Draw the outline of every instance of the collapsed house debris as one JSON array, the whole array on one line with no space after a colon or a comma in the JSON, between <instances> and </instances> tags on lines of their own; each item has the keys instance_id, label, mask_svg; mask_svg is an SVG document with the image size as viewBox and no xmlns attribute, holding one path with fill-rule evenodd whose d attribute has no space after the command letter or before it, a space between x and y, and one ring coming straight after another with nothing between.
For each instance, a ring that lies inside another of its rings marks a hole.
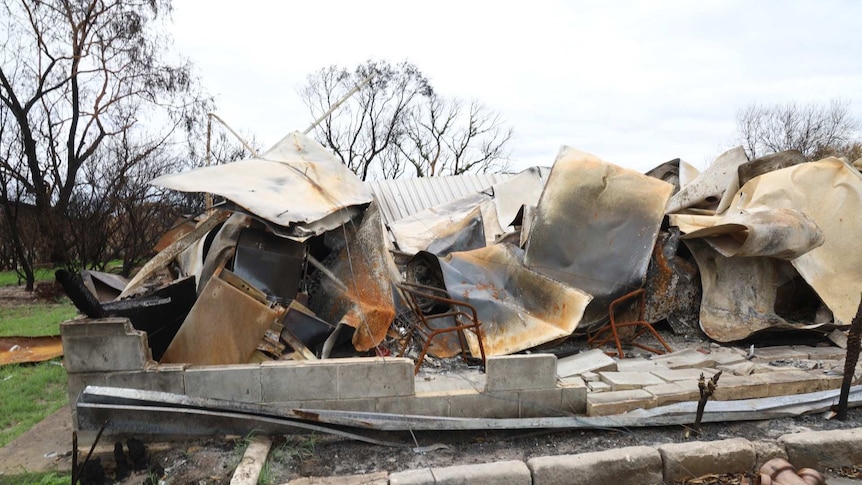
<instances>
[{"instance_id":1,"label":"collapsed house debris","mask_svg":"<svg viewBox=\"0 0 862 485\"><path fill-rule=\"evenodd\" d=\"M104 369L73 355L69 395L92 385L123 383L135 388L308 409L336 398L346 410L470 417L468 412L452 410L461 397L446 394L444 410L416 395L412 375L421 370L426 354L441 360L459 355L481 367L520 365L517 353L560 344L567 339L603 332L611 337L588 340L623 357L621 341L633 336L650 338L654 324L664 320L675 333L701 332L717 342L736 342L766 331L846 328L859 303L862 248L854 241L862 228L854 214L862 210L862 177L856 167L834 157L809 163L792 151L749 161L740 146L723 154L703 173L677 159L643 174L613 165L587 153L563 146L551 168L532 168L515 175L472 179L469 186L450 176L424 184L411 182L363 183L325 148L300 133L291 133L267 152L251 159L159 177L151 183L178 191L212 193L224 199L193 225L188 223L164 236L160 252L123 288L112 279L95 275L63 285L89 320L73 320L62 325L67 352L89 338L124 342L137 361L122 369ZM490 377L478 392L515 392L515 410L477 417L524 417L525 390L554 391L557 407L537 417L559 415L570 397L586 392L587 384L566 381L553 354L539 354L552 358L535 382ZM212 365L237 378L237 387L221 392L207 385ZM92 424L105 416L90 394L79 404ZM110 370L135 371L135 375L92 377L91 373ZM286 382L264 376L287 369L294 373ZM661 347L644 347L657 354L673 351L660 337ZM315 378L315 389L304 389L304 378ZM564 412L585 413L584 402ZM179 382L170 372L188 372Z\"/></svg>"}]
</instances>

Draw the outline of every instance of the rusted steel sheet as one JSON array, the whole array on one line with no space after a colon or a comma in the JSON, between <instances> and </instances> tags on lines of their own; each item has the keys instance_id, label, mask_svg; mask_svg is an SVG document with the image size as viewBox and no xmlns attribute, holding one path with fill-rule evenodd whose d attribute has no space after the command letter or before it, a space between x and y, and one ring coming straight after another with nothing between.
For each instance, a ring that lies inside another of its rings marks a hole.
<instances>
[{"instance_id":1,"label":"rusted steel sheet","mask_svg":"<svg viewBox=\"0 0 862 485\"><path fill-rule=\"evenodd\" d=\"M0 337L0 365L22 363L40 362L52 359L63 355L63 350L60 336L22 337L14 336L12 337Z\"/></svg>"},{"instance_id":2,"label":"rusted steel sheet","mask_svg":"<svg viewBox=\"0 0 862 485\"><path fill-rule=\"evenodd\" d=\"M485 354L489 356L505 355L527 349L569 335L576 329L591 298L588 294L547 277L523 265L520 249L509 244L500 244L467 252L457 252L439 260L446 289L452 298L466 302L476 309L484 338ZM465 332L471 353L475 358L481 355L477 339L471 332Z\"/></svg>"},{"instance_id":3,"label":"rusted steel sheet","mask_svg":"<svg viewBox=\"0 0 862 485\"><path fill-rule=\"evenodd\" d=\"M526 247L525 265L533 270L592 295L593 299L585 311L579 330L588 330L608 321L608 304L613 300L642 286L652 251L673 186L657 179L607 163L588 153L564 147L557 158L538 206Z\"/></svg>"},{"instance_id":4,"label":"rusted steel sheet","mask_svg":"<svg viewBox=\"0 0 862 485\"><path fill-rule=\"evenodd\" d=\"M198 168L184 173L165 175L153 180L150 184L185 192L205 192L221 195L249 213L280 227L279 234L301 240L335 228L349 221L356 211L347 209L369 204L373 198L371 191L344 164L317 142L297 131L288 135L269 150L258 157L220 165Z\"/></svg>"},{"instance_id":5,"label":"rusted steel sheet","mask_svg":"<svg viewBox=\"0 0 862 485\"><path fill-rule=\"evenodd\" d=\"M673 213L690 208L697 208L714 209L718 206L729 186L738 186L737 168L742 164L749 161L743 148L739 146L722 154L703 172L688 184L682 187L668 202L666 212Z\"/></svg>"},{"instance_id":6,"label":"rusted steel sheet","mask_svg":"<svg viewBox=\"0 0 862 485\"><path fill-rule=\"evenodd\" d=\"M285 310L280 307L272 308L218 276L213 276L209 280L171 343L161 359L161 363L185 363L202 365L237 364L249 362L258 344L272 324Z\"/></svg>"},{"instance_id":7,"label":"rusted steel sheet","mask_svg":"<svg viewBox=\"0 0 862 485\"><path fill-rule=\"evenodd\" d=\"M732 258L722 256L701 239L685 240L697 262L702 282L703 294L700 310L700 326L706 335L719 342L731 342L745 339L760 331L771 329L810 329L820 326L803 323L813 321L813 316L798 319L798 323L789 320L791 316L801 314L801 307L808 307L813 311L817 305L810 305L801 298L782 298L782 290L800 285L796 271L790 263L779 259L766 257ZM781 313L786 316L779 315L777 306L785 306Z\"/></svg>"},{"instance_id":8,"label":"rusted steel sheet","mask_svg":"<svg viewBox=\"0 0 862 485\"><path fill-rule=\"evenodd\" d=\"M701 293L699 273L696 265L677 254L680 241L680 231L674 228L671 232L661 232L656 243L647 273L645 288L646 307L643 319L651 324L665 319L676 333L687 334L698 328Z\"/></svg>"},{"instance_id":9,"label":"rusted steel sheet","mask_svg":"<svg viewBox=\"0 0 862 485\"><path fill-rule=\"evenodd\" d=\"M834 314L836 323L849 324L855 314L859 290L862 286L862 247L857 239L862 232L862 221L856 216L862 212L862 175L856 169L839 159L830 157L819 161L800 164L763 174L750 180L735 195L730 205L732 212L752 214L761 211L796 210L814 223L822 234L823 242L804 252L798 244L792 246L796 250L788 255L793 266ZM698 219L701 228L720 224L724 217ZM812 235L801 232L793 237L815 239ZM686 230L679 217L680 229Z\"/></svg>"},{"instance_id":10,"label":"rusted steel sheet","mask_svg":"<svg viewBox=\"0 0 862 485\"><path fill-rule=\"evenodd\" d=\"M367 210L355 235L342 250L328 269L344 286L323 275L319 279L320 286L310 296L309 307L319 318L334 325L342 323L354 328L353 345L358 351L366 351L378 345L386 335L395 317L395 308L391 282L400 279L399 272L386 246L381 216L376 204L372 204Z\"/></svg>"}]
</instances>

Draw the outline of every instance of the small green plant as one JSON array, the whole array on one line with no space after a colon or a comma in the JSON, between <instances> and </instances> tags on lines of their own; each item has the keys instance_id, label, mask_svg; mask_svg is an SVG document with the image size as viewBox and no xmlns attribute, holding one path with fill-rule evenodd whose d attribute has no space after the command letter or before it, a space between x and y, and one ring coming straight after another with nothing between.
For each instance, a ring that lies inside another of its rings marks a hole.
<instances>
[{"instance_id":1,"label":"small green plant","mask_svg":"<svg viewBox=\"0 0 862 485\"><path fill-rule=\"evenodd\" d=\"M290 464L296 461L300 462L314 455L315 446L319 441L318 437L313 434L300 436L297 435L288 437L285 441L276 447L271 453L274 459L280 463L286 464Z\"/></svg>"},{"instance_id":2,"label":"small green plant","mask_svg":"<svg viewBox=\"0 0 862 485\"><path fill-rule=\"evenodd\" d=\"M56 472L30 472L18 475L4 476L0 477L0 483L12 485L68 485L71 481L71 476L68 474L59 474Z\"/></svg>"},{"instance_id":3,"label":"small green plant","mask_svg":"<svg viewBox=\"0 0 862 485\"><path fill-rule=\"evenodd\" d=\"M270 467L269 461L266 461L263 466L260 473L257 481L258 485L270 485L274 483L274 481Z\"/></svg>"}]
</instances>

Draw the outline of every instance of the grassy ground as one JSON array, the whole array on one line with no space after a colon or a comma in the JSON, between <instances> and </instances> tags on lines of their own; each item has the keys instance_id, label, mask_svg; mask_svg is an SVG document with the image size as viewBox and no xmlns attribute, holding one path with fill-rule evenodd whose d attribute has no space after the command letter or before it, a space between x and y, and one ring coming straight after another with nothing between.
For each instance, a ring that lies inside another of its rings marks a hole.
<instances>
[{"instance_id":1,"label":"grassy ground","mask_svg":"<svg viewBox=\"0 0 862 485\"><path fill-rule=\"evenodd\" d=\"M27 305L0 307L0 337L7 336L32 336L59 335L59 323L77 315L77 310L67 299L63 302L54 304L40 302Z\"/></svg>"},{"instance_id":2,"label":"grassy ground","mask_svg":"<svg viewBox=\"0 0 862 485\"><path fill-rule=\"evenodd\" d=\"M51 361L32 364L11 364L0 367L0 447L5 445L37 423L67 403L66 374L59 358ZM59 323L75 316L78 312L69 301L58 303L33 302L25 305L11 305L0 308L0 336L38 336L59 334Z\"/></svg>"},{"instance_id":3,"label":"grassy ground","mask_svg":"<svg viewBox=\"0 0 862 485\"><path fill-rule=\"evenodd\" d=\"M19 276L13 271L4 271L0 273L0 287L13 286L17 286L24 283L24 280L19 280ZM34 276L36 281L49 281L54 279L54 269L47 268L45 269L37 269Z\"/></svg>"}]
</instances>

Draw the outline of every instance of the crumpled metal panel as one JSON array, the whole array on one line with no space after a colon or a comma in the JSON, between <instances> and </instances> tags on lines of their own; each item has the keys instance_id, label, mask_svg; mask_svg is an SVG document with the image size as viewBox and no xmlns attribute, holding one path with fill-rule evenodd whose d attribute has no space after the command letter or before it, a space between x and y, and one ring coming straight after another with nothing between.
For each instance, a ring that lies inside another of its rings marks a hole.
<instances>
[{"instance_id":1,"label":"crumpled metal panel","mask_svg":"<svg viewBox=\"0 0 862 485\"><path fill-rule=\"evenodd\" d=\"M683 239L702 238L717 251L727 257L765 256L788 260L794 259L823 244L824 236L814 221L798 210L786 208L767 209L763 208L749 211L731 212L719 218L709 216L671 215L671 223L687 233Z\"/></svg>"},{"instance_id":2,"label":"crumpled metal panel","mask_svg":"<svg viewBox=\"0 0 862 485\"><path fill-rule=\"evenodd\" d=\"M840 159L832 157L820 161L800 164L761 175L748 182L737 192L728 211L750 213L765 210L791 209L800 212L816 224L823 236L823 243L789 261L833 313L837 323L849 324L857 310L859 288L862 288L862 246L858 241L862 226L858 214L862 214L862 174ZM721 216L697 221L704 227L721 223Z\"/></svg>"},{"instance_id":3,"label":"crumpled metal panel","mask_svg":"<svg viewBox=\"0 0 862 485\"><path fill-rule=\"evenodd\" d=\"M577 327L591 296L581 291L558 282L523 265L521 249L508 244L499 244L471 251L453 253L439 260L446 288L451 298L464 301L475 307L482 327L484 349L487 356L505 355L534 347L571 334ZM472 333L465 332L472 356L480 356L478 341Z\"/></svg>"},{"instance_id":4,"label":"crumpled metal panel","mask_svg":"<svg viewBox=\"0 0 862 485\"><path fill-rule=\"evenodd\" d=\"M651 323L666 320L676 334L690 334L699 327L699 307L701 299L701 290L699 273L696 265L677 254L680 241L680 231L672 227L670 232L661 232L657 239L647 273L645 285L645 299L644 320Z\"/></svg>"},{"instance_id":5,"label":"crumpled metal panel","mask_svg":"<svg viewBox=\"0 0 862 485\"><path fill-rule=\"evenodd\" d=\"M280 307L272 308L216 275L210 278L179 330L162 357L161 363L185 363L201 365L217 365L248 363L258 344L272 324L285 310Z\"/></svg>"},{"instance_id":6,"label":"crumpled metal panel","mask_svg":"<svg viewBox=\"0 0 862 485\"><path fill-rule=\"evenodd\" d=\"M603 161L593 155L563 146L554 165L538 206L526 247L525 264L531 269L593 296L593 300L586 309L579 330L588 330L608 321L608 306L613 300L642 286L653 248L673 186L660 180Z\"/></svg>"},{"instance_id":7,"label":"crumpled metal panel","mask_svg":"<svg viewBox=\"0 0 862 485\"><path fill-rule=\"evenodd\" d=\"M478 207L481 213L486 246L493 244L497 237L507 232L505 229L512 223L523 205L536 205L542 192L548 173L546 168L532 167L502 181L480 192L423 210L403 219L387 224L398 249L404 252L412 254L428 249L436 240L447 237L451 234L451 228L471 217L474 210Z\"/></svg>"},{"instance_id":8,"label":"crumpled metal panel","mask_svg":"<svg viewBox=\"0 0 862 485\"><path fill-rule=\"evenodd\" d=\"M320 286L310 295L309 308L321 319L335 325L342 323L354 328L353 345L358 351L366 351L376 346L384 339L396 314L391 282L400 278L399 272L386 246L381 216L375 202L367 210L355 235L341 251L328 269L344 286L326 277L319 277Z\"/></svg>"},{"instance_id":9,"label":"crumpled metal panel","mask_svg":"<svg viewBox=\"0 0 862 485\"><path fill-rule=\"evenodd\" d=\"M776 310L779 298L778 289L792 282L798 274L789 262L769 257L729 258L721 255L701 239L693 239L684 241L695 258L701 275L703 294L700 310L700 326L707 336L719 342L731 342L747 338L760 331L771 329L811 329L819 326L792 323L779 315Z\"/></svg>"},{"instance_id":10,"label":"crumpled metal panel","mask_svg":"<svg viewBox=\"0 0 862 485\"><path fill-rule=\"evenodd\" d=\"M347 222L352 215L346 209L353 206L370 204L373 193L347 167L317 142L298 132L288 135L269 150L258 157L220 165L199 168L183 173L165 175L152 180L150 184L185 192L206 192L222 196L256 216L283 228L278 234L302 240L335 228Z\"/></svg>"},{"instance_id":11,"label":"crumpled metal panel","mask_svg":"<svg viewBox=\"0 0 862 485\"><path fill-rule=\"evenodd\" d=\"M807 162L807 160L803 154L796 150L787 150L777 153L771 154L755 159L743 164L738 167L738 176L740 186L745 184L752 179L763 174Z\"/></svg>"},{"instance_id":12,"label":"crumpled metal panel","mask_svg":"<svg viewBox=\"0 0 862 485\"><path fill-rule=\"evenodd\" d=\"M737 172L738 166L748 161L747 157L743 148L739 146L722 154L703 172L692 181L680 189L669 201L665 213L674 213L684 209L693 208L708 208L713 209L718 205L726 191L738 177Z\"/></svg>"},{"instance_id":13,"label":"crumpled metal panel","mask_svg":"<svg viewBox=\"0 0 862 485\"><path fill-rule=\"evenodd\" d=\"M678 158L673 160L666 162L646 172L646 175L668 182L674 186L674 194L693 181L700 173L698 169L685 161Z\"/></svg>"}]
</instances>

